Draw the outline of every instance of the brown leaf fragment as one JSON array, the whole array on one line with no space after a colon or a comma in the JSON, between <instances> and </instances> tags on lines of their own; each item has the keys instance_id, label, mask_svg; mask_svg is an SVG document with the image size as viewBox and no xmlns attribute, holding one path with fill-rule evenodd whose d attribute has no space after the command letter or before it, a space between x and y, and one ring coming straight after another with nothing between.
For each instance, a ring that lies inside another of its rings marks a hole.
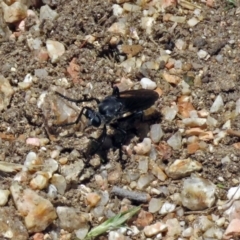
<instances>
[{"instance_id":1,"label":"brown leaf fragment","mask_svg":"<svg viewBox=\"0 0 240 240\"><path fill-rule=\"evenodd\" d=\"M132 57L136 55L143 50L143 47L140 45L120 45L118 48L120 52L125 53L128 57L128 58Z\"/></svg>"}]
</instances>

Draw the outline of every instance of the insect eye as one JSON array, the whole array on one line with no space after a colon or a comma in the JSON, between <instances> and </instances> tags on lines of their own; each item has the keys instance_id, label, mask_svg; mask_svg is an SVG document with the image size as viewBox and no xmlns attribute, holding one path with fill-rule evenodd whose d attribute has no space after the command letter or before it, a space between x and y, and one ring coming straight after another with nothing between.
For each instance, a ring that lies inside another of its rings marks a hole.
<instances>
[{"instance_id":1,"label":"insect eye","mask_svg":"<svg viewBox=\"0 0 240 240\"><path fill-rule=\"evenodd\" d=\"M101 121L100 117L96 115L97 116L93 116L95 117L91 119L91 124L95 127L99 127L101 125Z\"/></svg>"}]
</instances>

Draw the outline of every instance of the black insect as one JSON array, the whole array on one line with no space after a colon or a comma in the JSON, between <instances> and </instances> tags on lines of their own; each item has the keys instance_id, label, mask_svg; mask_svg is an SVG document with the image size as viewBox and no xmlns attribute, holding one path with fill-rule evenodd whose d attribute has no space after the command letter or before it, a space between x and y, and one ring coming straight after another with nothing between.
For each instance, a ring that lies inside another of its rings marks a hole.
<instances>
[{"instance_id":1,"label":"black insect","mask_svg":"<svg viewBox=\"0 0 240 240\"><path fill-rule=\"evenodd\" d=\"M126 135L126 131L120 127L120 123L124 121L128 121L142 115L144 110L145 110L152 106L159 97L158 93L152 90L143 89L137 90L131 90L120 92L117 86L113 87L113 91L112 95L108 96L100 102L97 98L82 99L76 100L65 96L58 92L56 94L69 101L77 103L87 102L92 101L96 101L98 104L98 111L94 111L94 110L88 107L83 107L76 120L73 122L61 125L62 126L66 126L76 124L78 124L83 114L89 121L88 126L101 127L99 126L103 125L103 131L101 135L98 140L98 144L96 148L91 153L92 156L100 149L104 142L106 138L107 134L106 126L108 125L123 134L124 139ZM123 115L127 114L127 116Z\"/></svg>"}]
</instances>

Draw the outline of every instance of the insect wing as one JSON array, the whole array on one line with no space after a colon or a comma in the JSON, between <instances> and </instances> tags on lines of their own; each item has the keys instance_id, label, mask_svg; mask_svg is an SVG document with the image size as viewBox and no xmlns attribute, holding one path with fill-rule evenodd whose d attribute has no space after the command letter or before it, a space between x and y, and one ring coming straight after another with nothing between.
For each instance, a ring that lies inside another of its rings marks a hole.
<instances>
[{"instance_id":1,"label":"insect wing","mask_svg":"<svg viewBox=\"0 0 240 240\"><path fill-rule=\"evenodd\" d=\"M132 90L120 92L118 100L121 101L122 105L123 105L122 112L122 113L129 112L139 111L144 110L152 106L159 97L158 93L152 90L142 89L138 90Z\"/></svg>"}]
</instances>

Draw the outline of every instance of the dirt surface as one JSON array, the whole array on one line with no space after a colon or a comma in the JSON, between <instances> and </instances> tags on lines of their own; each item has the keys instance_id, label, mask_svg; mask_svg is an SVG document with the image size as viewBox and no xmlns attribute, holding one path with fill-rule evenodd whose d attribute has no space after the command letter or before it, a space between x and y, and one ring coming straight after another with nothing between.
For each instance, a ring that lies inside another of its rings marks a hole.
<instances>
[{"instance_id":1,"label":"dirt surface","mask_svg":"<svg viewBox=\"0 0 240 240\"><path fill-rule=\"evenodd\" d=\"M163 62L157 70L148 70L143 73L134 68L130 73L126 73L120 66L119 57L126 57L125 53L119 52L118 45L129 44L129 34L118 36L121 44L113 46L109 43L111 37L117 35L107 31L117 19L112 12L112 2L100 0L96 1L49 1L48 5L59 14L55 21L45 20L40 25L40 36L31 29L31 18L27 19L26 30L22 35L14 40L1 39L0 48L0 73L7 79L15 90L9 105L0 115L0 126L1 138L0 157L2 161L23 164L29 151L35 151L44 158L49 158L50 152L60 146L61 150L59 158L67 157L70 163L81 160L86 165L80 176L68 184L67 190L63 196L58 196L52 202L54 206L70 206L85 211L86 205L79 191L78 186L83 183L94 191L98 191L100 187L95 178L96 175L107 175L119 168L120 177L105 188L110 191L113 185L124 187L129 184L125 176L128 171L138 172L137 156L134 150L130 156L123 148L123 161L120 160L118 148L104 149L107 160L101 162L98 154L88 157L87 161L83 154L85 150L80 136L82 132L75 126L64 128L46 127L46 120L41 109L37 107L37 100L44 91L51 91L51 87L56 85L56 79L66 78L70 84L64 91L65 95L77 99L82 98L84 90L90 82L93 88L91 95L101 100L112 93L112 84L116 84L124 77L130 78L133 84L132 89L141 88L139 82L142 77L147 77L154 81L163 93L154 106L159 115L141 123L137 123L136 135L128 133L128 141L123 144L133 146L149 134L150 125L154 123L160 123L164 134L160 142L166 142L181 126L181 118L177 117L171 122L164 119L162 109L173 104L182 94L180 85L169 84L162 77L163 71L168 70ZM161 55L161 49L171 50L171 58L182 61L186 68L176 73L190 85L193 108L197 110L205 109L209 111L217 95L221 94L224 104L224 110L210 115L216 119L219 129L229 119L231 119L231 128L238 131L240 127L240 120L238 116L231 118L230 114L235 108L235 104L239 97L239 88L240 70L239 65L240 47L239 36L240 22L235 8L226 0L216 0L212 8L203 3L198 1L203 19L197 25L191 28L185 23L176 25L172 30L173 21L162 21L166 14L180 15L184 16L187 11L179 13L179 6L166 8L164 12L159 14L153 26L151 35L146 34L139 24L139 12L128 13L127 30L136 29L140 40L132 39L132 44L139 44L144 47L137 56L144 55L148 61L153 61ZM240 151L232 145L240 141L238 136L226 135L211 153L208 148L188 154L186 141L179 150L171 150L170 155L158 162L165 167L178 159L185 159L190 157L203 165L200 175L216 184L221 183L224 187L217 190L217 199L226 200L226 193L229 188L239 183L239 163ZM57 63L51 63L50 59L42 62L33 57L33 52L27 47L27 38L31 35L40 39L45 43L47 39L55 40L64 44L66 50ZM34 77L36 69L45 69L48 76L36 77L30 89L20 89L18 85L29 73ZM45 138L50 141L44 146L45 150L26 144L25 139L30 137ZM0 185L1 189L9 189L14 175L1 172ZM165 185L171 187L170 195L182 188L182 181L172 181L169 177L165 182L161 182L161 186ZM75 63L79 66L77 78L73 79L66 70L73 58L76 58ZM195 47L194 51L188 48L181 50L177 49L175 45L177 39L183 39L187 44ZM114 203L113 212L119 210L122 199L110 195L110 202ZM196 53L201 49L208 51L209 59L200 59ZM97 44L90 44L84 39L88 34L96 37ZM230 164L223 165L221 160L228 155L231 159ZM154 213L154 222L162 220L162 216ZM14 201L10 198L8 205L14 209ZM201 80L197 83L195 77L201 72ZM87 105L97 110L97 106L94 102ZM99 223L95 217L90 224L95 225ZM217 209L212 209L213 214L221 215ZM72 134L60 134L68 129ZM140 136L140 129L148 129ZM224 183L219 182L219 177L224 177ZM39 12L39 7L33 6L34 11ZM222 56L221 61L215 60L218 55ZM130 239L143 239L137 235ZM49 233L51 226L43 233ZM10 30L14 31L14 26L10 26ZM8 134L12 139L6 139ZM209 131L216 129L209 127ZM81 110L82 105L78 104Z\"/></svg>"}]
</instances>

